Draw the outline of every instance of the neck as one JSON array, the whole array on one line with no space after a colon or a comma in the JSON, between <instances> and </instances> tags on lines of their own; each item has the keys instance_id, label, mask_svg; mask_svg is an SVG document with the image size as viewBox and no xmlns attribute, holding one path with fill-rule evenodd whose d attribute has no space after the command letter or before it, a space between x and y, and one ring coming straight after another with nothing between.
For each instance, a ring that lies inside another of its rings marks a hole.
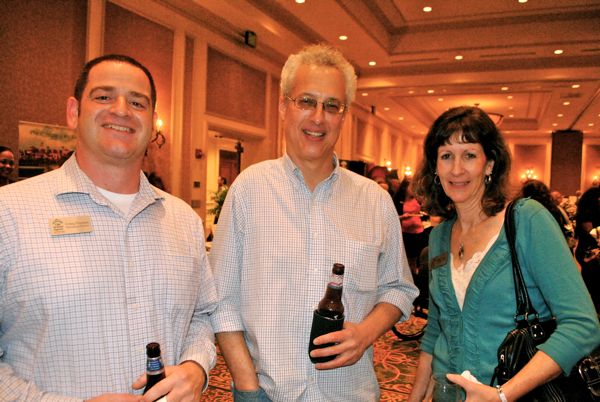
<instances>
[{"instance_id":1,"label":"neck","mask_svg":"<svg viewBox=\"0 0 600 402\"><path fill-rule=\"evenodd\" d=\"M317 161L305 161L307 160L299 161L295 160L293 156L289 155L292 160L300 170L302 173L307 186L312 192L316 187L316 186L328 177L333 171L335 167L333 163L333 155L325 162L321 160Z\"/></svg>"},{"instance_id":2,"label":"neck","mask_svg":"<svg viewBox=\"0 0 600 402\"><path fill-rule=\"evenodd\" d=\"M121 165L107 164L96 163L85 158L79 158L76 152L77 162L82 171L90 178L95 185L111 192L122 194L132 194L139 191L140 179L140 173L142 165L141 159L138 163L129 163Z\"/></svg>"}]
</instances>

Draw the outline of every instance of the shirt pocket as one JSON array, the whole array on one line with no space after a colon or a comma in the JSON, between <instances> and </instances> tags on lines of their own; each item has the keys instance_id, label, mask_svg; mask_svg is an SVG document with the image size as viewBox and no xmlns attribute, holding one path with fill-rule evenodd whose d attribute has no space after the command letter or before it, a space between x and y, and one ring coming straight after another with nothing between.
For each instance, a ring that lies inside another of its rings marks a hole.
<instances>
[{"instance_id":1,"label":"shirt pocket","mask_svg":"<svg viewBox=\"0 0 600 402\"><path fill-rule=\"evenodd\" d=\"M373 308L377 300L377 294L379 278L378 271L379 248L377 245L353 240L346 240L342 260L345 266L343 300L345 307L345 313L347 321L360 322Z\"/></svg>"}]
</instances>

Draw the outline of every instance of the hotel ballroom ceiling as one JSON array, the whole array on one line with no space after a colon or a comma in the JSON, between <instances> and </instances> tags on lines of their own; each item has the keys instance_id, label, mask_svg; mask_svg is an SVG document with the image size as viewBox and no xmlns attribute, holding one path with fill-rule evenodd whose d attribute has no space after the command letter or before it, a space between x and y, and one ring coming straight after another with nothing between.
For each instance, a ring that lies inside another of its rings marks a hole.
<instances>
[{"instance_id":1,"label":"hotel ballroom ceiling","mask_svg":"<svg viewBox=\"0 0 600 402\"><path fill-rule=\"evenodd\" d=\"M422 137L437 115L451 106L479 104L485 111L503 114L501 128L508 136L547 137L553 130L582 130L585 137L600 137L600 0L401 0L306 0L302 5L293 0L158 0L163 4L179 11L225 36L243 43L243 31L248 30L257 33L257 45L254 50L278 63L283 63L288 55L308 43L327 42L340 48L357 68L359 84L356 102L390 122L402 132ZM431 6L431 12L422 11L425 6Z\"/></svg>"}]
</instances>

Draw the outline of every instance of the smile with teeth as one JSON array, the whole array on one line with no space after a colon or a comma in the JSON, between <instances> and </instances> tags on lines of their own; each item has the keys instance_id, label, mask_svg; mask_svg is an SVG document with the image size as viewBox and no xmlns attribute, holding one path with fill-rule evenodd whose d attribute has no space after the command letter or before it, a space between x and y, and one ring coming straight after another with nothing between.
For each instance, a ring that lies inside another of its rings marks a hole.
<instances>
[{"instance_id":1,"label":"smile with teeth","mask_svg":"<svg viewBox=\"0 0 600 402\"><path fill-rule=\"evenodd\" d=\"M106 124L102 127L112 129L118 131L130 133L134 131L130 128L113 124Z\"/></svg>"},{"instance_id":2,"label":"smile with teeth","mask_svg":"<svg viewBox=\"0 0 600 402\"><path fill-rule=\"evenodd\" d=\"M306 130L303 130L303 132L307 135L311 136L312 137L322 137L326 134L323 132L318 132Z\"/></svg>"}]
</instances>

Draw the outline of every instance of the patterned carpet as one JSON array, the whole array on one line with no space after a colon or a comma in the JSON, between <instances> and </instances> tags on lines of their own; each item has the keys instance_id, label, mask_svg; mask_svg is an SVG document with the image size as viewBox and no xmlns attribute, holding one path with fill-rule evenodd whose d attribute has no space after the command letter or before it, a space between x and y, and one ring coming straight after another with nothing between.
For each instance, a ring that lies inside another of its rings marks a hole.
<instances>
[{"instance_id":1,"label":"patterned carpet","mask_svg":"<svg viewBox=\"0 0 600 402\"><path fill-rule=\"evenodd\" d=\"M388 331L375 343L374 350L375 369L381 390L381 401L394 402L406 400L410 391L410 385L414 378L419 352L419 341L400 341L392 331ZM210 374L209 388L204 396L203 401L220 402L232 402L230 387L231 378L221 356L219 354L217 364ZM407 322L396 326L403 333L413 333L425 324L425 319L411 317Z\"/></svg>"}]
</instances>

